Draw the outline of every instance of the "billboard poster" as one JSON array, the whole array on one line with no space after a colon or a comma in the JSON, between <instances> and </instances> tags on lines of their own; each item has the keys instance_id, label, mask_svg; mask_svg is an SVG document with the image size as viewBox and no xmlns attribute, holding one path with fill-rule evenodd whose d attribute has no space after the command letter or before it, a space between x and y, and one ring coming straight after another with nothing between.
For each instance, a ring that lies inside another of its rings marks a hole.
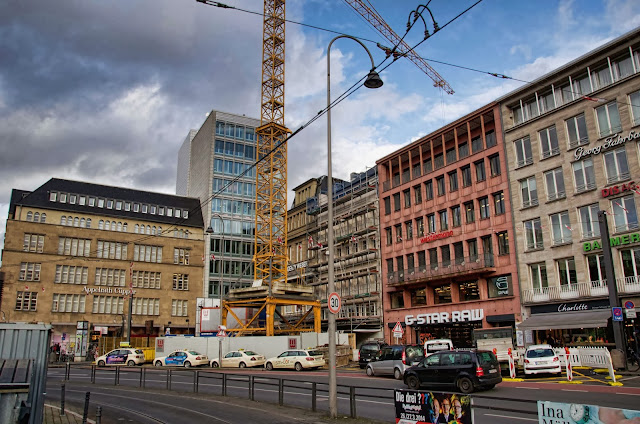
<instances>
[{"instance_id":1,"label":"billboard poster","mask_svg":"<svg viewBox=\"0 0 640 424\"><path fill-rule=\"evenodd\" d=\"M470 396L457 394L420 391L402 390L395 390L396 424L430 424L443 423L472 424L473 422Z\"/></svg>"},{"instance_id":2,"label":"billboard poster","mask_svg":"<svg viewBox=\"0 0 640 424\"><path fill-rule=\"evenodd\" d=\"M640 411L599 406L571 403L561 403L545 401L538 401L538 414L539 424L614 424L626 422L636 422L636 419L640 419Z\"/></svg>"}]
</instances>

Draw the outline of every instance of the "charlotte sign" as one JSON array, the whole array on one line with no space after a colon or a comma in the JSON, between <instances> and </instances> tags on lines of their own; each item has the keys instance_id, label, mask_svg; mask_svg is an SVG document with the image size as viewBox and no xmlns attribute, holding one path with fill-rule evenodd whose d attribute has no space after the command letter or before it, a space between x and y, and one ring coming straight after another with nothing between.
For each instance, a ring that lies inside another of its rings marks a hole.
<instances>
[{"instance_id":1,"label":"charlotte sign","mask_svg":"<svg viewBox=\"0 0 640 424\"><path fill-rule=\"evenodd\" d=\"M405 324L410 325L417 324L415 325L455 322L460 322L481 321L484 317L484 313L483 309L474 309L470 310L463 310L450 312L440 312L420 314L414 317L414 315L405 315Z\"/></svg>"},{"instance_id":2,"label":"charlotte sign","mask_svg":"<svg viewBox=\"0 0 640 424\"><path fill-rule=\"evenodd\" d=\"M623 144L629 141L634 140L640 138L640 133L637 133L632 129L627 137L622 137L621 135L617 134L614 135L605 139L605 142L601 145L586 149L582 147L578 147L574 152L574 156L575 160L579 160L582 158L592 155L598 155L603 151Z\"/></svg>"}]
</instances>

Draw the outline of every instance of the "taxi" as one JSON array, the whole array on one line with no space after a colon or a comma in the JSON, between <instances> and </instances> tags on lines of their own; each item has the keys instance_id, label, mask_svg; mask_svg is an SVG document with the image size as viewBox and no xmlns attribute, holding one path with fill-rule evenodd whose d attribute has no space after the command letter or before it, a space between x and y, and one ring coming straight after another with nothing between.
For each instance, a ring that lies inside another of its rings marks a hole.
<instances>
[{"instance_id":1,"label":"taxi","mask_svg":"<svg viewBox=\"0 0 640 424\"><path fill-rule=\"evenodd\" d=\"M158 357L154 360L154 366L158 367L165 366L183 366L186 368L193 366L209 365L209 361L207 356L192 350L179 350L173 352L166 356Z\"/></svg>"},{"instance_id":2,"label":"taxi","mask_svg":"<svg viewBox=\"0 0 640 424\"><path fill-rule=\"evenodd\" d=\"M107 365L123 365L132 366L144 364L145 360L144 352L142 350L133 348L118 348L120 349L115 349L103 355L96 358L95 362L99 367L103 367Z\"/></svg>"},{"instance_id":3,"label":"taxi","mask_svg":"<svg viewBox=\"0 0 640 424\"><path fill-rule=\"evenodd\" d=\"M241 368L250 367L260 367L264 365L265 361L265 357L253 351L240 349L238 350L229 352L222 358L222 367L237 367ZM211 359L211 367L216 368L220 367L220 362L218 358Z\"/></svg>"},{"instance_id":4,"label":"taxi","mask_svg":"<svg viewBox=\"0 0 640 424\"><path fill-rule=\"evenodd\" d=\"M268 370L272 370L276 368L289 369L294 369L297 371L301 371L304 369L318 369L325 365L325 361L321 352L307 349L308 350L299 350L286 350L276 357L270 358L266 360L265 367Z\"/></svg>"}]
</instances>

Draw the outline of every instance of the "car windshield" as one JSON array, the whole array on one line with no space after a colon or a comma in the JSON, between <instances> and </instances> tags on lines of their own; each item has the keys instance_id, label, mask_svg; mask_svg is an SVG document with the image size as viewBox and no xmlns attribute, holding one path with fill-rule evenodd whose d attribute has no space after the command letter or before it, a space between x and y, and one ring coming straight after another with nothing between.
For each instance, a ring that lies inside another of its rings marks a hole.
<instances>
[{"instance_id":1,"label":"car windshield","mask_svg":"<svg viewBox=\"0 0 640 424\"><path fill-rule=\"evenodd\" d=\"M555 356L555 355L552 349L548 348L537 348L539 349L534 349L528 350L526 354L527 358L536 358L547 357L551 357Z\"/></svg>"},{"instance_id":2,"label":"car windshield","mask_svg":"<svg viewBox=\"0 0 640 424\"><path fill-rule=\"evenodd\" d=\"M498 364L498 362L496 356L491 352L478 352L477 355L480 366L489 365L493 365Z\"/></svg>"},{"instance_id":3,"label":"car windshield","mask_svg":"<svg viewBox=\"0 0 640 424\"><path fill-rule=\"evenodd\" d=\"M416 361L420 360L425 356L424 354L424 350L422 346L407 346L406 349L406 356L408 360L412 361Z\"/></svg>"},{"instance_id":4,"label":"car windshield","mask_svg":"<svg viewBox=\"0 0 640 424\"><path fill-rule=\"evenodd\" d=\"M323 355L322 352L316 351L308 351L309 356L321 356Z\"/></svg>"},{"instance_id":5,"label":"car windshield","mask_svg":"<svg viewBox=\"0 0 640 424\"><path fill-rule=\"evenodd\" d=\"M259 355L255 352L251 351L245 351L244 353L247 355Z\"/></svg>"},{"instance_id":6,"label":"car windshield","mask_svg":"<svg viewBox=\"0 0 640 424\"><path fill-rule=\"evenodd\" d=\"M360 351L363 352L377 352L380 350L378 346L379 345L373 344L369 345L365 345L361 346Z\"/></svg>"},{"instance_id":7,"label":"car windshield","mask_svg":"<svg viewBox=\"0 0 640 424\"><path fill-rule=\"evenodd\" d=\"M195 351L189 351L188 353L192 354L190 355L194 355L197 356L201 354Z\"/></svg>"}]
</instances>

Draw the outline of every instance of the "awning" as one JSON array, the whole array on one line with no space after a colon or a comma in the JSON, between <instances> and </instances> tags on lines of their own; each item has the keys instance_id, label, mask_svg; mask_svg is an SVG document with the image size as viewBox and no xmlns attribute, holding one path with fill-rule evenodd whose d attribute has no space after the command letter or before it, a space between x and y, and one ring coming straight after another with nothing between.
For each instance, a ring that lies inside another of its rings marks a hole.
<instances>
[{"instance_id":1,"label":"awning","mask_svg":"<svg viewBox=\"0 0 640 424\"><path fill-rule=\"evenodd\" d=\"M601 327L606 327L609 319L612 315L611 309L603 309L601 310L596 310L573 312L551 313L543 313L533 315L517 325L517 330L533 330L556 329L594 328Z\"/></svg>"}]
</instances>

